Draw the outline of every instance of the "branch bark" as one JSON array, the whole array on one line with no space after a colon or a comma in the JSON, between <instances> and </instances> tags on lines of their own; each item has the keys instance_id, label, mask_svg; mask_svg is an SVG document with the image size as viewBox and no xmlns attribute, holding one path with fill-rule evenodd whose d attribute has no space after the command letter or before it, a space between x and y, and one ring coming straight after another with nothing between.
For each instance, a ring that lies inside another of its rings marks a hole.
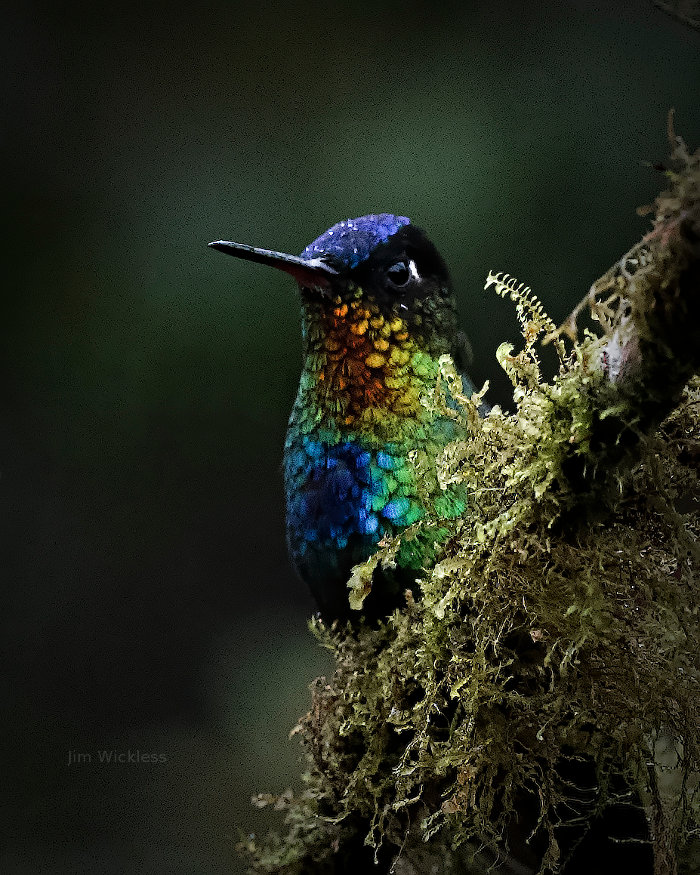
<instances>
[{"instance_id":1,"label":"branch bark","mask_svg":"<svg viewBox=\"0 0 700 875\"><path fill-rule=\"evenodd\" d=\"M671 162L678 169L666 172L672 185L656 199L654 228L598 280L558 333L575 337L577 317L586 306L611 334L599 361L608 379L590 399L595 424L591 435L591 453L596 463L573 452L562 466L585 506L592 507L601 491L609 491L622 466L632 464L638 458L639 444L674 409L689 378L700 369L700 154L689 155L682 140L674 134L672 111L669 115L669 138L671 145Z\"/></svg>"}]
</instances>

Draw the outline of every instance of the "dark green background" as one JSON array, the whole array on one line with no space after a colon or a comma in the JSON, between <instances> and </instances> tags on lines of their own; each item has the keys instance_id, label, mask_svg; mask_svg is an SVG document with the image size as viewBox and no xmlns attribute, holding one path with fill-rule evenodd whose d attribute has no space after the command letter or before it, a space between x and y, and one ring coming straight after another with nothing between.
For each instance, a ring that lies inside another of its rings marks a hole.
<instances>
[{"instance_id":1,"label":"dark green background","mask_svg":"<svg viewBox=\"0 0 700 875\"><path fill-rule=\"evenodd\" d=\"M284 429L299 372L298 307L290 278L207 251L205 243L222 236L297 253L330 224L375 210L407 214L427 229L449 262L477 357L475 381L491 377L496 400L508 397L493 354L498 343L518 335L511 305L481 290L488 269L508 271L530 284L555 319L561 319L597 276L649 226L633 212L660 188L660 175L640 162L664 160L666 111L675 105L678 130L694 145L700 144L700 36L655 10L650 2L442 3L321 4L145 3L117 6L49 1L14 5L2 24L2 160L4 199L0 438L0 546L5 599L5 717L3 873L123 872L218 873L242 871L232 847L241 832L264 829L270 818L248 807L251 793L297 783L299 748L286 734L308 704L307 684L329 664L305 629L313 604L288 567L284 546L280 460ZM165 754L165 764L99 765L98 750ZM68 750L92 754L93 763L67 766Z\"/></svg>"}]
</instances>

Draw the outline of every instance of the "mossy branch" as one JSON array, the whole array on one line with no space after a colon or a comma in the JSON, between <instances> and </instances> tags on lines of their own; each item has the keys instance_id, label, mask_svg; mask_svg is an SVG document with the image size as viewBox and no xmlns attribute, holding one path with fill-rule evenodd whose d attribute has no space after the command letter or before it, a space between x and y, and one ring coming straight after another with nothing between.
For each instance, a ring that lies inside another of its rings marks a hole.
<instances>
[{"instance_id":1,"label":"mossy branch","mask_svg":"<svg viewBox=\"0 0 700 875\"><path fill-rule=\"evenodd\" d=\"M671 162L678 169L665 171L671 186L657 198L655 207L641 208L640 212L655 210L654 228L596 283L562 327L545 338L559 342L563 334L575 340L577 318L585 306L603 328L605 341L599 361L590 362L593 369L600 366L607 380L590 391L587 403L591 411L588 453L571 452L569 459L562 459L562 470L572 491L582 505L594 505L620 474L620 466L631 464L639 458L639 443L674 409L689 378L700 369L700 158L689 155L681 139L674 134L672 111L669 115L669 139L672 147Z\"/></svg>"},{"instance_id":2,"label":"mossy branch","mask_svg":"<svg viewBox=\"0 0 700 875\"><path fill-rule=\"evenodd\" d=\"M556 330L528 288L495 275L489 280L515 300L525 344L520 352L502 346L498 358L513 381L516 412L478 415L479 400L462 396L460 378L448 357L429 404L460 421L464 435L433 460L413 460L426 489L441 490L464 483L470 497L468 512L457 521L421 520L352 575L355 588L371 587L373 566L394 561L399 543L439 524L447 533L435 566L425 569L418 600L407 592L406 606L376 627L311 628L336 659L334 677L314 682L311 710L297 727L309 758L304 795L259 798L287 809L288 834L263 844L251 837L242 844L254 872L330 875L361 872L536 873L629 871L673 875L698 845L700 757L700 548L700 382L694 375L700 368L700 153L689 155L671 127L674 169L666 172L670 187L656 199L654 229L598 281L564 326ZM544 333L557 343L561 368L553 381L542 380L535 342ZM576 319L588 309L601 330L579 336Z\"/></svg>"}]
</instances>

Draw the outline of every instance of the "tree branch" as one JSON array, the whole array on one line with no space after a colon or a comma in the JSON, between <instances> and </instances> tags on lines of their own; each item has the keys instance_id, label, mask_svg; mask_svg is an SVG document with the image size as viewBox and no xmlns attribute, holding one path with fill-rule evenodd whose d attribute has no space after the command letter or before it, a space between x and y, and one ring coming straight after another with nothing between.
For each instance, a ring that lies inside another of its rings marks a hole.
<instances>
[{"instance_id":1,"label":"tree branch","mask_svg":"<svg viewBox=\"0 0 700 875\"><path fill-rule=\"evenodd\" d=\"M440 560L420 582L422 596L375 628L312 628L336 659L335 675L314 684L312 709L297 727L309 759L305 794L261 799L287 808L288 835L261 845L253 837L243 844L256 872L328 875L372 870L407 875L437 871L452 873L557 873L632 871L675 875L678 856L697 827L700 765L700 638L696 616L700 595L700 480L700 383L683 388L700 366L700 153L689 156L669 124L675 170L667 172L670 187L656 199L654 229L599 280L562 328L556 331L529 290L495 278L515 302L526 346L518 355L503 347L498 357L514 382L517 412L478 416L478 402L462 397L459 377L448 361L431 403L461 421L466 435L431 462L441 488L462 481L472 501L463 520L419 522L400 536L408 539L430 524L449 529ZM552 383L542 382L534 345L542 331L558 344L562 370ZM603 336L578 339L577 319L588 307ZM392 562L396 544L388 544L369 563ZM660 773L677 775L669 791ZM446 388L459 407L445 402ZM567 354L562 337L574 341Z\"/></svg>"}]
</instances>

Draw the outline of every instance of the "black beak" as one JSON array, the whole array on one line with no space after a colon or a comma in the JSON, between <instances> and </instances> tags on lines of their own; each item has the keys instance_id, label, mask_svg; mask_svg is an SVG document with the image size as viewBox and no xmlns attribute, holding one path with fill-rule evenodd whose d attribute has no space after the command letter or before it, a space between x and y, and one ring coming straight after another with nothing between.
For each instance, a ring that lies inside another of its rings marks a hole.
<instances>
[{"instance_id":1,"label":"black beak","mask_svg":"<svg viewBox=\"0 0 700 875\"><path fill-rule=\"evenodd\" d=\"M288 254L228 241L215 241L207 245L217 250L236 257L271 266L290 274L301 286L325 289L329 287L334 279L338 276L338 272L319 258L306 259Z\"/></svg>"}]
</instances>

